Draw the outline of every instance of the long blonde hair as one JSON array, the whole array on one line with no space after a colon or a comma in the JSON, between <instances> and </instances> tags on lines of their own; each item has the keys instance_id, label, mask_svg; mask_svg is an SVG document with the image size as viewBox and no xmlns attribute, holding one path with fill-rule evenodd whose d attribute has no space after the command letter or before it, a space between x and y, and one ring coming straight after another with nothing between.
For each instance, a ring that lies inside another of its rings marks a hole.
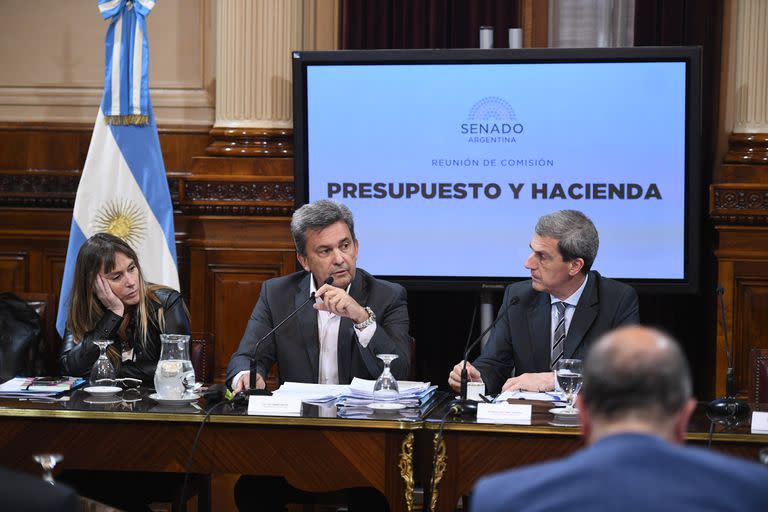
<instances>
[{"instance_id":1,"label":"long blonde hair","mask_svg":"<svg viewBox=\"0 0 768 512\"><path fill-rule=\"evenodd\" d=\"M81 342L86 334L94 329L105 312L105 307L98 298L94 290L94 283L100 271L108 273L115 268L115 253L121 253L133 261L136 266L138 277L139 301L134 311L126 310L123 327L133 313L137 316L138 342L145 353L149 344L149 322L157 324L162 333L164 326L162 313L155 319L150 316L149 300L159 301L154 291L162 287L145 281L136 253L124 240L107 233L97 233L91 237L81 246L76 262L67 323L67 328L73 335L75 343ZM117 356L119 365L119 350L112 357Z\"/></svg>"}]
</instances>

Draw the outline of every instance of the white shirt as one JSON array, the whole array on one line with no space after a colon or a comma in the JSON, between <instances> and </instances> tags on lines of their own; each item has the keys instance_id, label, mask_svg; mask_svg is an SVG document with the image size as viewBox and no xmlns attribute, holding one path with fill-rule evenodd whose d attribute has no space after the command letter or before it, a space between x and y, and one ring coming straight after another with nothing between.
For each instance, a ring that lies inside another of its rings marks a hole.
<instances>
[{"instance_id":1,"label":"white shirt","mask_svg":"<svg viewBox=\"0 0 768 512\"><path fill-rule=\"evenodd\" d=\"M575 309L588 281L588 274L579 288L569 297L562 301L556 297L550 294L551 304L551 331L550 335L551 345L550 353L554 344L554 332L557 326L558 318L556 303L563 302L566 304L565 313L565 330L567 334L571 321L575 313ZM555 391L560 393L561 389L556 378L555 379Z\"/></svg>"},{"instance_id":2,"label":"white shirt","mask_svg":"<svg viewBox=\"0 0 768 512\"><path fill-rule=\"evenodd\" d=\"M318 383L323 384L338 384L338 336L341 319L338 315L325 311L318 311L319 356ZM367 347L376 329L376 321L362 330L355 329L358 341L363 348ZM310 294L316 292L315 281L311 278L310 289ZM316 303L323 303L321 297L316 297ZM350 290L351 283L346 289L347 294Z\"/></svg>"},{"instance_id":3,"label":"white shirt","mask_svg":"<svg viewBox=\"0 0 768 512\"><path fill-rule=\"evenodd\" d=\"M552 350L554 342L553 340L554 334L558 321L558 316L556 304L560 302L566 303L565 314L565 330L567 335L570 324L575 312L575 309L588 281L588 274L579 288L570 296L562 301L558 298L550 294L551 304L551 328L550 337Z\"/></svg>"},{"instance_id":4,"label":"white shirt","mask_svg":"<svg viewBox=\"0 0 768 512\"><path fill-rule=\"evenodd\" d=\"M318 331L320 347L319 354L318 383L323 384L338 384L338 335L341 318L333 313L318 310ZM375 333L377 325L375 320L372 324L361 330L355 329L357 340L363 348L367 347ZM240 380L249 370L245 370L238 373L232 381L232 389L236 388ZM317 290L313 276L310 280L310 295ZM316 297L316 303L322 303L322 298ZM345 289L348 294L352 283Z\"/></svg>"}]
</instances>

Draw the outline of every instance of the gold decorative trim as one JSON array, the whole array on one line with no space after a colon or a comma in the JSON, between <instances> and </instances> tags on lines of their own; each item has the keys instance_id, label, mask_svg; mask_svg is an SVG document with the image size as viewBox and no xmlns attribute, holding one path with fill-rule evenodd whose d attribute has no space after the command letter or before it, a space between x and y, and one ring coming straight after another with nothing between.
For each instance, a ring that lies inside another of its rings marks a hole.
<instances>
[{"instance_id":1,"label":"gold decorative trim","mask_svg":"<svg viewBox=\"0 0 768 512\"><path fill-rule=\"evenodd\" d=\"M414 477L413 464L414 442L414 432L406 435L401 445L401 451L398 466L400 470L400 475L405 483L405 499L408 512L412 512L414 499Z\"/></svg>"},{"instance_id":2,"label":"gold decorative trim","mask_svg":"<svg viewBox=\"0 0 768 512\"><path fill-rule=\"evenodd\" d=\"M446 444L439 432L434 435L433 444L435 466L433 469L434 475L434 479L431 483L430 504L429 511L435 512L439 493L439 485L447 467Z\"/></svg>"}]
</instances>

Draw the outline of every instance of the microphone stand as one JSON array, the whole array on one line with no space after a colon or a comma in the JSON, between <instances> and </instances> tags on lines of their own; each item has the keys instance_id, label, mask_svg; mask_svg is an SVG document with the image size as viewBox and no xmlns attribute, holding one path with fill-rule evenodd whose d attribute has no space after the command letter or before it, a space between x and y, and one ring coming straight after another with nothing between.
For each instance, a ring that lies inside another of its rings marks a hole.
<instances>
[{"instance_id":1,"label":"microphone stand","mask_svg":"<svg viewBox=\"0 0 768 512\"><path fill-rule=\"evenodd\" d=\"M745 401L735 398L733 389L734 385L734 373L732 355L728 339L723 291L723 287L718 287L716 291L721 305L721 317L723 330L724 344L728 366L726 374L726 396L712 401L706 406L707 415L711 421L724 425L729 428L737 425L742 421L750 414L751 408Z\"/></svg>"},{"instance_id":2,"label":"microphone stand","mask_svg":"<svg viewBox=\"0 0 768 512\"><path fill-rule=\"evenodd\" d=\"M262 396L270 396L273 394L266 389L256 389L257 373L257 356L259 345L273 334L287 321L295 315L309 303L315 299L315 292L312 292L308 298L261 338L255 344L250 362L249 381L249 389L245 389L239 392L235 398L239 403L243 402L247 403L248 397L255 395ZM331 275L324 282L324 284L332 284L334 279Z\"/></svg>"},{"instance_id":3,"label":"microphone stand","mask_svg":"<svg viewBox=\"0 0 768 512\"><path fill-rule=\"evenodd\" d=\"M470 344L465 348L464 355L464 363L460 375L460 398L451 402L451 409L463 416L476 416L478 403L467 398L468 377L467 364L468 354L485 336L508 311L513 306L519 302L519 297L514 296L505 310Z\"/></svg>"}]
</instances>

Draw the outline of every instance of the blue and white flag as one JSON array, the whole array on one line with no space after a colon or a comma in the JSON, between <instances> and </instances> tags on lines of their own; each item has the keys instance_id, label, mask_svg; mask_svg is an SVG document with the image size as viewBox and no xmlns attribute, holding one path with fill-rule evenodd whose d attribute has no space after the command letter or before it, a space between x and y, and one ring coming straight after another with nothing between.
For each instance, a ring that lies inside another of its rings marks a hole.
<instances>
[{"instance_id":1,"label":"blue and white flag","mask_svg":"<svg viewBox=\"0 0 768 512\"><path fill-rule=\"evenodd\" d=\"M102 103L102 110L109 124L126 124L147 125L149 115L149 82L148 78L149 58L146 22L146 17L155 5L154 0L98 0L98 7L103 18L111 21L105 39L105 88Z\"/></svg>"},{"instance_id":2,"label":"blue and white flag","mask_svg":"<svg viewBox=\"0 0 768 512\"><path fill-rule=\"evenodd\" d=\"M98 232L108 232L125 240L136 252L146 280L179 290L172 205L152 105L147 101L147 125L121 124L107 124L103 107L99 109L88 153L76 195L57 319L57 330L63 336L66 323L76 260L80 248L87 238ZM125 9L130 8L124 2L117 2Z\"/></svg>"}]
</instances>

